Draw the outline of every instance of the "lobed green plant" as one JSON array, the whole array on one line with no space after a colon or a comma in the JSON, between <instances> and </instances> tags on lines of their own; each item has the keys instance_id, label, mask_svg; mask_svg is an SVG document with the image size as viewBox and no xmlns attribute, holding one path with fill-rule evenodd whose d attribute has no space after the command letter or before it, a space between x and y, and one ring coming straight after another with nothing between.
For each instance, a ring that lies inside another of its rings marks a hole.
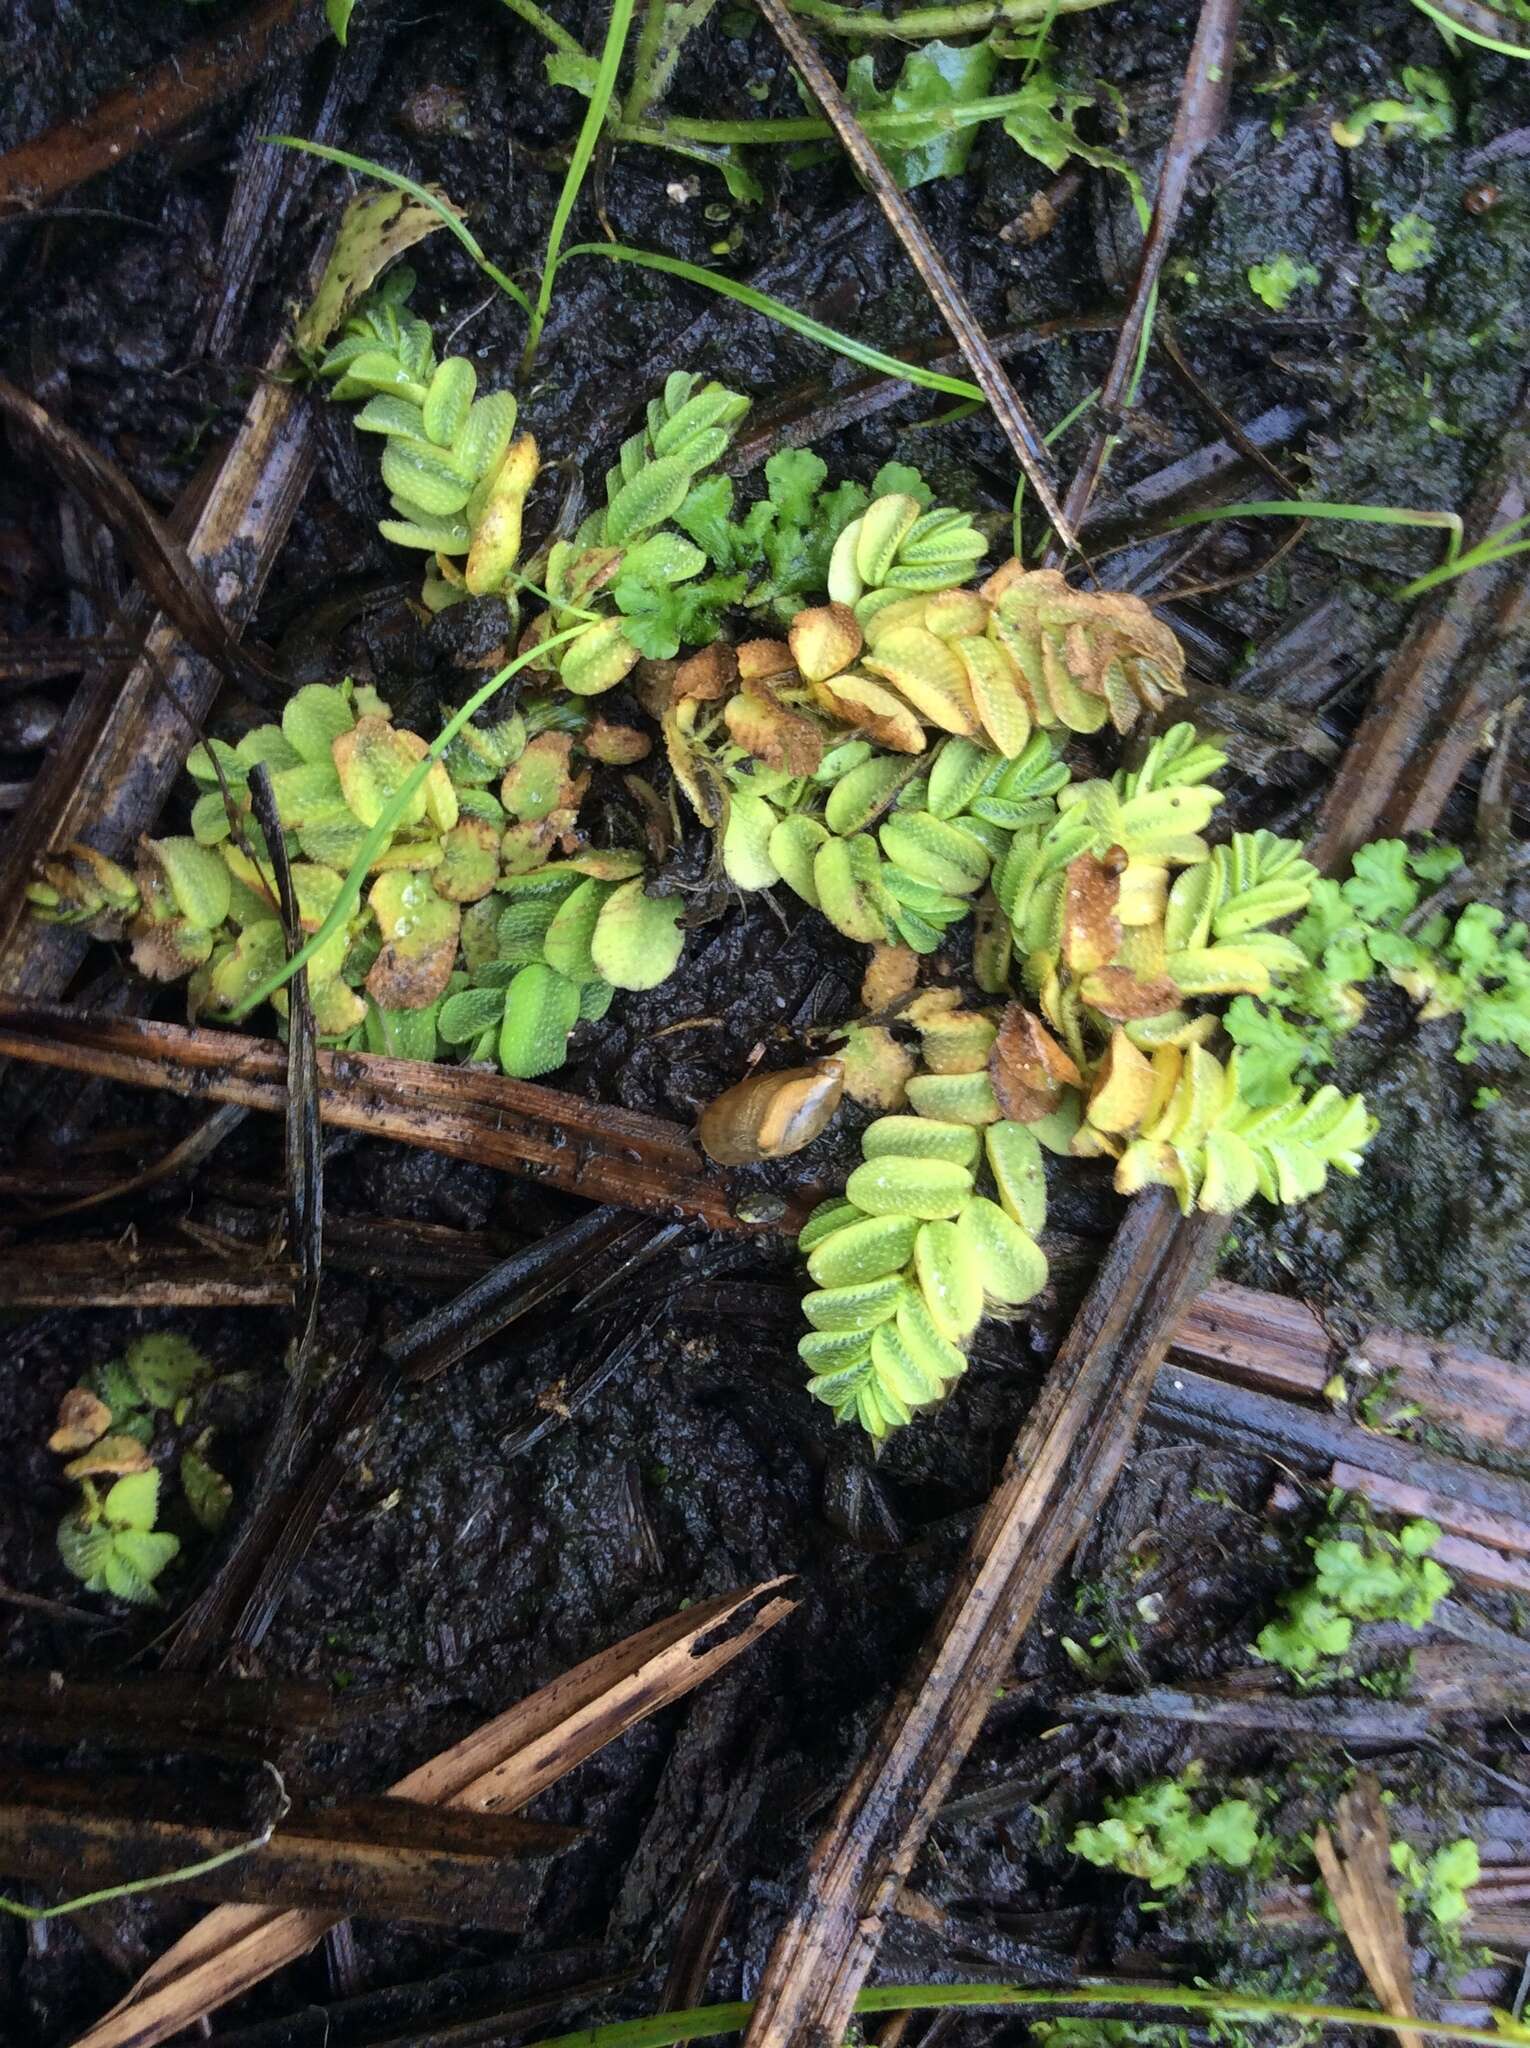
<instances>
[{"instance_id":1,"label":"lobed green plant","mask_svg":"<svg viewBox=\"0 0 1530 2048\"><path fill-rule=\"evenodd\" d=\"M1105 1801L1105 1819L1076 1829L1068 1844L1072 1851L1098 1867L1112 1869L1147 1882L1154 1891L1174 1890L1195 1870L1212 1861L1230 1869L1247 1869L1261 1845L1261 1836L1254 1808L1247 1800L1229 1798L1203 1809L1194 1798L1204 1776L1200 1765L1192 1764L1176 1779L1157 1780L1135 1793Z\"/></svg>"},{"instance_id":2,"label":"lobed green plant","mask_svg":"<svg viewBox=\"0 0 1530 2048\"><path fill-rule=\"evenodd\" d=\"M1365 1016L1364 987L1380 974L1419 1003L1418 1022L1460 1016L1461 1028L1455 1057L1472 1064L1484 1048L1506 1047L1530 1055L1530 932L1487 903L1469 903L1454 917L1442 910L1417 922L1425 890L1439 884L1463 863L1459 849L1444 844L1416 850L1393 838L1358 848L1346 881L1314 880L1307 912L1288 936L1303 957L1300 968L1253 1000L1241 999L1230 1006L1225 1025L1242 1053L1246 1093L1254 1103L1275 1100L1294 1080L1333 1060L1335 1039Z\"/></svg>"},{"instance_id":3,"label":"lobed green plant","mask_svg":"<svg viewBox=\"0 0 1530 2048\"><path fill-rule=\"evenodd\" d=\"M61 1560L86 1589L144 1605L156 1601L155 1581L180 1553L180 1538L158 1527L162 1476L148 1452L160 1414L168 1415L179 1425L188 1421L196 1395L212 1375L209 1363L194 1344L169 1332L134 1339L122 1356L94 1371L64 1396L48 1447L67 1459L63 1475L79 1485L79 1500L59 1524L57 1540ZM178 1454L179 1483L188 1509L204 1530L216 1534L232 1504L232 1489L208 1458L211 1432L205 1430Z\"/></svg>"},{"instance_id":4,"label":"lobed green plant","mask_svg":"<svg viewBox=\"0 0 1530 2048\"><path fill-rule=\"evenodd\" d=\"M1439 1930L1448 1934L1459 1928L1470 1912L1469 1891L1480 1881L1481 1867L1477 1844L1467 1836L1444 1845L1427 1857L1406 1841L1393 1841L1390 1850L1391 1867L1403 1882L1406 1903L1425 1912Z\"/></svg>"},{"instance_id":5,"label":"lobed green plant","mask_svg":"<svg viewBox=\"0 0 1530 2048\"><path fill-rule=\"evenodd\" d=\"M1313 1579L1281 1596L1279 1617L1265 1626L1253 1646L1259 1658L1287 1670L1304 1685L1322 1682L1339 1673L1339 1660L1349 1651L1356 1623L1397 1620L1415 1629L1424 1627L1453 1584L1449 1576L1430 1554L1442 1534L1437 1524L1421 1518L1407 1522L1395 1536L1361 1515L1357 1536L1344 1535L1335 1522L1310 1540L1316 1569Z\"/></svg>"}]
</instances>

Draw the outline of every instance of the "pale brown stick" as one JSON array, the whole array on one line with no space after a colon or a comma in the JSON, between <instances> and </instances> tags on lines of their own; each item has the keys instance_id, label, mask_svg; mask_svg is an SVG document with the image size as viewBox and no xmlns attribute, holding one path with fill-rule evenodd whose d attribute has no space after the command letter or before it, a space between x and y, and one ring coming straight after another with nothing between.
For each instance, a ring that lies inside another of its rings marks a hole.
<instances>
[{"instance_id":1,"label":"pale brown stick","mask_svg":"<svg viewBox=\"0 0 1530 2048\"><path fill-rule=\"evenodd\" d=\"M700 1604L665 1620L579 1665L402 1779L391 1790L395 1797L501 1812L514 1812L627 1730L714 1675L796 1608L790 1580L780 1579ZM73 2048L150 2048L236 1997L312 1947L337 1918L326 1912L230 1906L203 1918L150 1968L126 2000L78 2039Z\"/></svg>"},{"instance_id":2,"label":"pale brown stick","mask_svg":"<svg viewBox=\"0 0 1530 2048\"><path fill-rule=\"evenodd\" d=\"M1040 436L993 347L922 222L888 170L814 46L781 0L757 0L758 6L874 196L958 344L1019 462L1059 535L1070 547L1076 545L1072 523L1058 500L1049 459Z\"/></svg>"}]
</instances>

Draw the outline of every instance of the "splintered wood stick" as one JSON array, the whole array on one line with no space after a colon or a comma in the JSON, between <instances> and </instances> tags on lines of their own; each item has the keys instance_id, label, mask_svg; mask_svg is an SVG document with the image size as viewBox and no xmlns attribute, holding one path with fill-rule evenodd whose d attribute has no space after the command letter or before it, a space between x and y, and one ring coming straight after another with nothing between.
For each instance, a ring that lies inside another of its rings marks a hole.
<instances>
[{"instance_id":1,"label":"splintered wood stick","mask_svg":"<svg viewBox=\"0 0 1530 2048\"><path fill-rule=\"evenodd\" d=\"M319 1052L319 1110L323 1123L422 1147L532 1178L589 1199L736 1232L759 1228L736 1215L729 1176L708 1164L680 1125L498 1075L359 1053ZM129 1018L92 1018L59 1006L0 997L0 1054L134 1084L280 1114L287 1100L285 1051L276 1041ZM796 1230L817 1192L794 1197L769 1227Z\"/></svg>"},{"instance_id":2,"label":"splintered wood stick","mask_svg":"<svg viewBox=\"0 0 1530 2048\"><path fill-rule=\"evenodd\" d=\"M617 1737L713 1676L796 1609L793 1580L782 1578L700 1603L585 1661L400 1780L392 1789L393 1798L513 1813ZM78 2038L73 2048L150 2048L222 2006L314 1946L339 1916L329 1911L227 1905L205 1918L162 1955L120 2004Z\"/></svg>"},{"instance_id":3,"label":"splintered wood stick","mask_svg":"<svg viewBox=\"0 0 1530 2048\"><path fill-rule=\"evenodd\" d=\"M518 1931L525 1919L528 1892L507 1880L513 1865L561 1853L582 1838L582 1830L381 1797L295 1810L281 1819L264 1845L187 1880L180 1888L188 1899L249 1900L262 1906L318 1907L426 1923ZM97 1890L142 1880L239 1850L252 1836L248 1818L221 1812L181 1811L172 1786L146 1779L115 1780L66 1774L10 1773L0 1776L0 1874L59 1891Z\"/></svg>"}]
</instances>

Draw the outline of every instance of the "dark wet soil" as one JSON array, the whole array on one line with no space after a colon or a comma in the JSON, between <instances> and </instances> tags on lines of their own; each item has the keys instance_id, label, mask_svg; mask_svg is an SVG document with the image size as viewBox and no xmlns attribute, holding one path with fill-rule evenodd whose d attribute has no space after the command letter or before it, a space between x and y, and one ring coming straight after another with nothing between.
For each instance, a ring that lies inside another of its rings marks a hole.
<instances>
[{"instance_id":1,"label":"dark wet soil","mask_svg":"<svg viewBox=\"0 0 1530 2048\"><path fill-rule=\"evenodd\" d=\"M689 1601L789 1570L803 1574L802 1611L711 1687L623 1739L535 1808L589 1831L579 1848L525 1882L525 1931L515 1937L355 1923L354 1946L323 1949L220 2019L220 2032L383 1987L459 1975L458 2006L635 1969L624 2011L654 2006L697 1884L727 1894L710 1996L753 1986L807 1845L924 1631L1119 1206L1096 1178L1054 1172L1055 1282L1031 1319L991 1336L953 1402L874 1461L804 1398L793 1350L798 1284L789 1252L691 1240L652 1289L653 1331L566 1423L509 1455L547 1391L577 1386L623 1329L522 1324L443 1378L397 1399L325 1518L251 1670L388 1696L388 1710L309 1760L317 1782L371 1791L563 1668ZM1380 0L1362 28L1319 0L1249 6L1229 127L1197 175L1164 284L1163 312L1204 391L1245 427L1273 414L1284 472L1329 499L1459 506L1493 450L1524 373L1530 324L1530 66L1444 45L1406 0ZM268 130L333 119L332 140L440 185L468 207L485 248L519 277L533 276L575 120L573 96L547 87L537 38L501 7L360 4L345 56L329 45L30 222L0 221L0 368L116 461L166 513L233 425L344 187L339 173L288 166L273 228L226 237ZM1074 1964L1358 1991L1325 1930L1250 1929L1248 1881L1228 1875L1162 1916L1062 1846L1106 1796L1203 1756L1211 1779L1270 1799L1275 1830L1294 1843L1320 1814L1334 1774L1303 1745L1147 1723L1069 1720L1055 1698L1079 1684L1194 1684L1247 1668L1246 1643L1298 1566L1297 1530L1265 1517L1272 1467L1231 1444L1216 1454L1148 1429L1070 1581L1050 1597L913 1882L933 1914L895 1922L886 1974L1066 1976ZM1345 1049L1341 1079L1372 1092L1384 1121L1363 1178L1271 1227L1240 1219L1232 1271L1350 1318L1468 1339L1523 1361L1530 1232L1524 1073L1454 1065L1446 1037L1384 1007ZM1274 568L1176 606L1198 685L1232 737L1238 822L1299 828L1404 616L1388 592L1437 558L1432 535L1321 525ZM562 1086L687 1120L763 1047L778 1060L853 1008L859 962L812 913L720 903L671 982L581 1032ZM713 171L634 148L605 163L595 190L617 237L723 267L887 348L935 338L933 315L871 206L838 163L759 161L767 203L736 206ZM772 401L847 379L816 350L680 283L586 260L567 267L526 406L546 455L597 478L664 370L695 367ZM1136 240L1122 185L1093 175L1040 243L1001 237L1050 175L993 130L963 177L919 193L930 229L990 330L1053 323L1011 366L1037 418L1057 420L1099 380ZM425 720L463 691L463 624L422 632L375 522L380 486L342 416L323 420L320 465L253 630L296 681L349 670ZM11 1321L0 1410L12 1481L0 1494L0 1583L87 1612L53 1547L64 1496L44 1443L63 1389L145 1326L184 1329L231 1375L220 1437L237 1494L253 1484L286 1336L276 1312L90 1312ZM238 10L127 0L112 8L2 0L0 148L91 107L113 84ZM128 577L114 539L37 469L16 462L0 482L0 635L79 636L104 631ZM191 1913L144 1901L41 1929L0 1922L0 2037L19 2048L64 2042ZM389 1230L441 1225L499 1256L572 1216L576 1206L472 1167L342 1136L327 1162L331 1213ZM1062 26L1059 65L1100 103L1085 124L1151 173L1171 121L1193 10L1128 0ZM65 1170L151 1158L191 1126L173 1100L15 1068L0 1083L10 1166ZM965 503L1008 517L1008 450L981 417L942 425L917 395L818 444L835 472L864 479L897 454ZM1104 524L1126 542L1217 428L1192 390L1156 366L1112 465ZM147 1195L113 1225L170 1233L184 1220L248 1239L274 1227L278 1134L247 1123L200 1181ZM765 25L725 0L682 60L670 105L688 113L799 109ZM418 304L495 385L514 376L522 323L445 236L417 251ZM147 1631L124 1609L104 1628L0 1605L3 1667L110 1674L142 1651ZM1423 64L1449 82L1456 139L1337 150L1328 123ZM326 1341L399 1328L441 1295L389 1271L331 1274ZM1483 1782L1424 1751L1381 1762L1432 1843L1485 1805ZM0 783L24 782L70 682L0 688ZM1179 581L1213 585L1262 561L1279 533L1212 527L1174 556ZM332 2048L417 2034L430 1998L327 2022ZM1252 297L1247 270L1288 253L1318 272L1280 313ZM1404 214L1434 229L1435 259L1399 274L1384 251ZM1513 1776L1522 1738L1485 1722L1471 1743ZM854 1140L847 1124L803 1162L828 1175ZM554 9L588 44L604 13L583 3ZM1121 575L1145 580L1172 558L1134 547ZM170 1585L173 1609L206 1559L205 1539ZM677 855L677 884L702 874L699 842ZM101 954L100 1000L128 986ZM1315 752L1288 736L1315 715Z\"/></svg>"}]
</instances>

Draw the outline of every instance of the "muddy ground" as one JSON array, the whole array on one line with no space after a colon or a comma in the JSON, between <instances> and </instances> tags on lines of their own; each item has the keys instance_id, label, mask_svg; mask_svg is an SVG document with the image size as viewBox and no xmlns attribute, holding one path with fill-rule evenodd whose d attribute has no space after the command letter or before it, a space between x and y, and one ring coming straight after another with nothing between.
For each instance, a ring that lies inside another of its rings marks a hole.
<instances>
[{"instance_id":1,"label":"muddy ground","mask_svg":"<svg viewBox=\"0 0 1530 2048\"><path fill-rule=\"evenodd\" d=\"M372 1791L543 1680L684 1602L787 1571L803 1574L803 1609L718 1681L602 1754L535 1808L588 1834L527 1882L521 1933L485 1935L363 1922L217 2019L215 2037L279 2044L322 2038L273 2024L302 2007L365 1994L325 2023L330 2048L417 2037L434 2011L490 2010L565 1982L635 1971L619 1999L568 2007L555 2023L654 2007L698 1882L725 1902L708 1995L735 1998L753 1986L808 1844L937 1607L979 1507L1121 1206L1096 1175L1054 1172L1055 1283L1032 1316L994 1333L948 1408L871 1459L800 1392L791 1254L692 1236L646 1284L653 1328L565 1422L522 1446L541 1391L592 1372L632 1322L523 1325L388 1409L364 1461L338 1494L251 1669L323 1682L358 1703L356 1732L308 1758L315 1783ZM1459 507L1500 441L1530 345L1530 66L1444 44L1405 0L1378 0L1364 24L1316 0L1248 7L1229 126L1196 178L1165 278L1164 312L1203 389L1244 426L1266 419L1274 460L1324 498ZM165 512L239 414L347 181L293 165L271 229L246 249L224 227L261 133L331 119L333 138L450 191L498 262L534 275L577 110L543 80L541 43L501 6L361 1L345 55L328 43L32 220L0 222L0 368L120 464ZM1067 1715L1060 1694L1090 1683L1191 1685L1247 1668L1250 1635L1299 1568L1301 1519L1269 1520L1270 1462L1148 1428L1070 1579L1050 1598L913 1882L937 1914L894 1923L887 1975L1025 1974L1045 1983L1085 1966L1355 1992L1361 1981L1320 1922L1284 1931L1249 1919L1250 1881L1227 1874L1162 1915L1062 1846L1107 1795L1202 1756L1217 1784L1263 1788L1277 1832L1293 1842L1319 1817L1347 1761L1340 1750ZM1317 1302L1356 1341L1375 1320L1526 1359L1528 1090L1509 1066L1491 1111L1469 1107L1486 1074L1453 1063L1446 1026L1413 1033L1400 1000L1346 1043L1338 1079L1367 1089L1383 1119L1363 1177L1271 1227L1242 1217L1225 1271ZM1435 537L1375 526L1317 526L1272 568L1173 607L1207 711L1231 737L1237 822L1300 829L1405 617L1388 592L1438 557ZM780 1061L854 1007L858 962L813 913L726 903L663 988L582 1029L562 1087L688 1121L764 1045ZM887 348L936 337L934 315L876 213L839 162L757 157L767 202L735 206L715 173L634 147L603 164L597 199L619 238L725 268ZM596 480L664 370L682 365L794 404L846 366L683 284L585 260L567 267L526 404L545 454ZM1037 418L1057 420L1099 380L1136 243L1122 184L1093 173L1041 242L1002 237L1050 175L991 129L963 177L923 188L920 209L989 330L1052 323L1011 365ZM365 674L420 724L462 696L473 622L418 624L398 558L373 531L383 501L372 461L339 408L323 418L320 466L252 632L292 680ZM0 1583L99 1616L58 1564L53 1533L65 1497L44 1442L61 1392L143 1326L185 1329L232 1378L219 1398L235 1494L251 1486L280 1383L284 1332L276 1315L75 1312L10 1322L1 1387ZM90 107L118 81L237 11L156 1L3 0L0 149ZM128 576L116 542L29 460L0 481L0 633L65 638L104 632ZM0 1925L0 2035L16 2048L66 2041L195 1910L156 1899L41 1928ZM476 1168L341 1134L328 1143L328 1202L339 1218L445 1226L503 1254L576 1213L577 1205ZM1151 175L1173 114L1193 9L1127 0L1058 26L1057 64L1100 104L1084 121ZM186 1132L194 1114L173 1100L13 1067L0 1086L10 1167L134 1166ZM817 444L834 473L866 480L892 455L915 462L955 501L1007 515L1011 459L982 417L939 425L919 395ZM1393 1749L1379 1765L1431 1843L1475 1823L1529 1861L1530 1818L1470 1757L1523 1781L1524 1738L1510 1716L1471 1726L1464 1761ZM1126 544L1218 430L1190 390L1156 365L1113 463L1099 533ZM726 0L685 53L669 104L689 113L799 110L766 26ZM475 357L482 389L513 379L522 321L443 235L416 251L417 306ZM4 1668L104 1675L130 1666L159 1625L118 1609L103 1627L0 1605ZM1442 72L1458 112L1455 141L1338 150L1332 116L1393 90L1410 63ZM277 1130L250 1120L221 1149L197 1193L204 1222L263 1239L281 1163ZM441 1292L385 1272L328 1277L326 1338L402 1327ZM0 784L26 783L69 681L0 697ZM1174 545L1178 580L1212 584L1258 564L1282 535L1245 525ZM1280 314L1252 298L1247 267L1287 251L1319 272ZM1409 212L1433 225L1435 260L1401 275L1384 260L1388 224ZM174 1228L186 1187L141 1196L116 1227ZM1517 1630L1513 1604L1462 1591L1457 1629ZM1511 1945L1456 1995L1507 2001L1519 1966ZM128 972L100 948L85 969L98 1001L128 988ZM819 1179L854 1147L850 1121L803 1159ZM211 1561L204 1543L169 1582L172 1612ZM604 29L595 4L553 9L589 45ZM1168 567L1158 546L1120 556L1123 579ZM957 2032L991 2040L1020 2024L971 2019ZM414 2004L371 1995L438 1979ZM1470 833L1471 777L1450 823ZM1474 153L1519 134L1486 172ZM20 1208L6 1256L27 1257Z\"/></svg>"}]
</instances>

